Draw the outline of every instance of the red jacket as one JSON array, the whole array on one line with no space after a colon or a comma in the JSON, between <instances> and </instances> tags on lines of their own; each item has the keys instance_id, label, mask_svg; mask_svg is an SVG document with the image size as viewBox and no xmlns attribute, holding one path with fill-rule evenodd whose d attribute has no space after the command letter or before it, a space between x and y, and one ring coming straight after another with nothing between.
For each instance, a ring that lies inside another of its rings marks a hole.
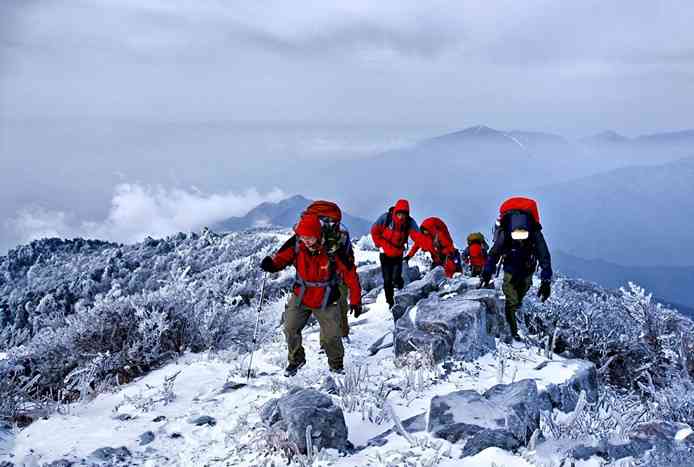
<instances>
[{"instance_id":1,"label":"red jacket","mask_svg":"<svg viewBox=\"0 0 694 467\"><path fill-rule=\"evenodd\" d=\"M385 255L391 257L402 257L409 236L415 242L419 241L427 245L431 242L421 235L419 228L415 220L409 217L409 203L405 200L400 200L387 212L380 216L373 225L371 229L372 238L376 247L382 250ZM408 216L401 222L395 214L399 212L404 212Z\"/></svg>"},{"instance_id":2,"label":"red jacket","mask_svg":"<svg viewBox=\"0 0 694 467\"><path fill-rule=\"evenodd\" d=\"M413 256L420 248L430 253L432 257L439 256L447 257L453 254L455 250L454 244L446 225L441 219L435 217L431 217L424 220L421 225L420 232L425 229L428 233L427 234L421 233L419 240L415 240L414 244L407 256ZM422 241L423 237L426 241ZM433 259L436 263L436 258Z\"/></svg>"},{"instance_id":3,"label":"red jacket","mask_svg":"<svg viewBox=\"0 0 694 467\"><path fill-rule=\"evenodd\" d=\"M322 246L316 253L308 250L304 244L298 241L297 236L292 236L279 250L272 258L275 269L274 272L282 270L291 265L296 266L297 280L293 288L294 294L302 298L302 304L310 308L321 308L324 303L329 304L334 302L339 294L336 281L330 287L330 294L327 298L325 294L327 287L306 285L302 293L301 281L313 283L328 283L339 274L349 288L350 304L357 305L361 303L361 289L359 279L354 264L349 264L349 259L341 258L339 254L334 255L331 265L331 259Z\"/></svg>"},{"instance_id":4,"label":"red jacket","mask_svg":"<svg viewBox=\"0 0 694 467\"><path fill-rule=\"evenodd\" d=\"M482 267L485 265L487 253L486 252L480 243L472 243L468 248L468 256L466 257L466 261L473 266Z\"/></svg>"}]
</instances>

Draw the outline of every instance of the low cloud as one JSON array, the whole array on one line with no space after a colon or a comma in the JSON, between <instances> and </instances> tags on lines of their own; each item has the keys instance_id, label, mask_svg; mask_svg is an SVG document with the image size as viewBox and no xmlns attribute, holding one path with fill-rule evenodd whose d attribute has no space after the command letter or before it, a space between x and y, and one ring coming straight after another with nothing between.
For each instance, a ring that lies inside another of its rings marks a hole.
<instances>
[{"instance_id":1,"label":"low cloud","mask_svg":"<svg viewBox=\"0 0 694 467\"><path fill-rule=\"evenodd\" d=\"M50 210L35 206L23 209L7 224L23 242L48 237L78 237L95 238L125 243L134 243L142 240L147 236L162 237L181 231L195 231L230 217L243 215L262 202L271 201L278 201L286 197L279 188L267 193L259 193L255 188L238 193L231 192L207 194L194 189L171 189L127 183L116 186L107 217L98 221L78 219L66 212Z\"/></svg>"}]
</instances>

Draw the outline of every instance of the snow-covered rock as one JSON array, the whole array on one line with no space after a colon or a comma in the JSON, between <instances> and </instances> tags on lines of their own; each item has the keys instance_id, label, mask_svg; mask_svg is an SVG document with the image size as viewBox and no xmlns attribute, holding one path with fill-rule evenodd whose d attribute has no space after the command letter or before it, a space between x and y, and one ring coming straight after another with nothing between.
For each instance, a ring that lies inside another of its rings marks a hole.
<instances>
[{"instance_id":1,"label":"snow-covered rock","mask_svg":"<svg viewBox=\"0 0 694 467\"><path fill-rule=\"evenodd\" d=\"M307 453L307 427L311 426L310 433L313 443L318 449L333 448L342 451L347 449L348 434L342 409L336 406L330 397L314 389L293 388L286 394L279 398L267 402L261 409L261 418L267 426L286 432L290 442L295 443L302 453Z\"/></svg>"},{"instance_id":2,"label":"snow-covered rock","mask_svg":"<svg viewBox=\"0 0 694 467\"><path fill-rule=\"evenodd\" d=\"M495 310L489 308L487 301L466 298L468 292L464 295L455 294L442 297L432 292L427 298L418 300L416 308L412 308L410 313L403 316L397 321L394 336L396 357L411 351L430 350L435 360L439 361L452 355L460 359L469 361L495 348L495 340L489 332L487 320L490 315L494 316ZM431 281L428 286L418 287L425 290L432 286ZM413 321L410 315L415 315Z\"/></svg>"},{"instance_id":3,"label":"snow-covered rock","mask_svg":"<svg viewBox=\"0 0 694 467\"><path fill-rule=\"evenodd\" d=\"M375 289L383 285L383 279L381 269L379 263L369 263L358 266L357 271L359 276L362 289L366 291ZM403 279L405 284L409 284L419 280L422 276L419 267L415 265L408 267L403 266Z\"/></svg>"},{"instance_id":4,"label":"snow-covered rock","mask_svg":"<svg viewBox=\"0 0 694 467\"><path fill-rule=\"evenodd\" d=\"M462 281L467 288L466 290L463 286L458 287L459 292L465 289L464 296L465 300L477 301L484 305L486 320L487 332L494 337L503 338L510 336L510 329L505 318L505 302L497 291L493 289L477 289L477 285L478 279L472 279L468 278ZM443 292L447 289L442 288Z\"/></svg>"},{"instance_id":5,"label":"snow-covered rock","mask_svg":"<svg viewBox=\"0 0 694 467\"><path fill-rule=\"evenodd\" d=\"M465 441L464 455L468 456L476 454L482 450L494 446L511 450L524 445L539 426L540 418L540 400L536 383L532 380L523 380L515 383L495 385L482 394L472 390L463 390L432 398L428 416L427 431L437 438L442 438L454 443Z\"/></svg>"},{"instance_id":6,"label":"snow-covered rock","mask_svg":"<svg viewBox=\"0 0 694 467\"><path fill-rule=\"evenodd\" d=\"M442 335L430 333L420 329L416 328L414 324L409 316L404 316L396 321L393 340L394 344L394 352L396 357L400 357L410 352L417 351L429 354L436 361L441 361L451 354L451 346Z\"/></svg>"},{"instance_id":7,"label":"snow-covered rock","mask_svg":"<svg viewBox=\"0 0 694 467\"><path fill-rule=\"evenodd\" d=\"M598 380L596 366L588 361L576 359L568 360L551 360L543 362L534 369L542 372L544 371L555 374L568 373L572 375L560 383L550 383L539 393L543 403L543 410L551 410L556 408L564 412L569 412L575 409L580 392L584 391L588 402L596 402L598 398Z\"/></svg>"},{"instance_id":8,"label":"snow-covered rock","mask_svg":"<svg viewBox=\"0 0 694 467\"><path fill-rule=\"evenodd\" d=\"M426 297L432 292L438 289L439 285L446 280L443 267L437 267L428 272L421 278L413 281L408 284L401 290L396 292L395 297L395 306L405 309L415 305L418 301Z\"/></svg>"},{"instance_id":9,"label":"snow-covered rock","mask_svg":"<svg viewBox=\"0 0 694 467\"><path fill-rule=\"evenodd\" d=\"M441 335L447 343L450 354L467 361L472 360L485 353L495 348L495 341L487 332L486 318L487 314L485 305L479 302L468 300L463 297L457 296L442 299L436 295L432 295L428 298L417 303L415 326L419 329L428 333Z\"/></svg>"}]
</instances>

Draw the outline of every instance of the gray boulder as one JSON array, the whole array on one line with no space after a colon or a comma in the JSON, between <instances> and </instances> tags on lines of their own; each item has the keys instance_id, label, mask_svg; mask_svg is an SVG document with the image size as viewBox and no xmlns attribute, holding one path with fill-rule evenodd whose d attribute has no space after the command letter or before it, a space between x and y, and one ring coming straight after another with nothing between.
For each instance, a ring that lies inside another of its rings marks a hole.
<instances>
[{"instance_id":1,"label":"gray boulder","mask_svg":"<svg viewBox=\"0 0 694 467\"><path fill-rule=\"evenodd\" d=\"M411 266L405 262L403 264L402 273L404 284L407 285L422 278L422 274L418 266Z\"/></svg>"},{"instance_id":2,"label":"gray boulder","mask_svg":"<svg viewBox=\"0 0 694 467\"><path fill-rule=\"evenodd\" d=\"M433 356L435 361L441 361L450 355L451 351L450 346L443 336L426 332L416 328L409 316L404 316L397 320L393 336L394 356L399 357L413 351L419 351L426 352Z\"/></svg>"},{"instance_id":3,"label":"gray boulder","mask_svg":"<svg viewBox=\"0 0 694 467\"><path fill-rule=\"evenodd\" d=\"M432 294L429 298L420 301L417 305L415 321L415 327L430 334L439 335L444 338L452 355L465 360L472 360L495 348L495 340L487 331L485 307L481 303L468 300L460 296L442 297Z\"/></svg>"},{"instance_id":4,"label":"gray boulder","mask_svg":"<svg viewBox=\"0 0 694 467\"><path fill-rule=\"evenodd\" d=\"M141 434L138 439L139 439L139 445L144 446L149 444L153 442L155 438L155 434L151 431L148 431Z\"/></svg>"},{"instance_id":5,"label":"gray boulder","mask_svg":"<svg viewBox=\"0 0 694 467\"><path fill-rule=\"evenodd\" d=\"M292 389L282 397L267 402L260 410L261 421L268 426L285 431L288 435L290 441L296 444L302 453L307 453L306 440L306 427L312 425L311 433L313 445L319 449L326 448L332 448L344 451L348 448L347 429L342 409L335 405L330 397L316 390L296 387Z\"/></svg>"},{"instance_id":6,"label":"gray boulder","mask_svg":"<svg viewBox=\"0 0 694 467\"><path fill-rule=\"evenodd\" d=\"M131 457L131 452L125 447L123 446L118 448L108 447L99 448L91 453L91 457L101 461L118 462L124 462Z\"/></svg>"},{"instance_id":7,"label":"gray boulder","mask_svg":"<svg viewBox=\"0 0 694 467\"><path fill-rule=\"evenodd\" d=\"M482 395L472 390L457 391L446 395L432 398L430 405L427 429L434 437L442 438L454 443L465 441L465 455L473 455L486 448L494 446L509 450L515 449L526 444L533 432L539 427L541 403L536 383L532 380L523 380L510 384L493 386Z\"/></svg>"},{"instance_id":8,"label":"gray boulder","mask_svg":"<svg viewBox=\"0 0 694 467\"><path fill-rule=\"evenodd\" d=\"M548 371L552 373L560 373L567 368L571 368L576 372L573 376L562 383L556 384L553 383L548 385L540 391L540 397L542 401L542 410L550 411L555 408L565 412L570 412L575 409L578 398L581 391L585 391L587 401L593 403L598 401L598 386L597 369L593 363L583 360L572 359L574 360L554 360L546 361L534 368L538 371Z\"/></svg>"},{"instance_id":9,"label":"gray boulder","mask_svg":"<svg viewBox=\"0 0 694 467\"><path fill-rule=\"evenodd\" d=\"M363 297L362 298L362 303L366 305L370 304L375 303L378 297L383 289L381 285L372 289Z\"/></svg>"},{"instance_id":10,"label":"gray boulder","mask_svg":"<svg viewBox=\"0 0 694 467\"><path fill-rule=\"evenodd\" d=\"M44 467L71 467L75 465L77 465L77 463L67 459L60 459L47 464L44 464ZM0 467L5 467L2 462L1 464L0 462ZM12 464L10 464L9 467L12 467Z\"/></svg>"},{"instance_id":11,"label":"gray boulder","mask_svg":"<svg viewBox=\"0 0 694 467\"><path fill-rule=\"evenodd\" d=\"M451 294L457 294L461 295L471 290L475 290L479 284L479 279L466 276L459 276L448 279L440 288L439 293L440 295Z\"/></svg>"},{"instance_id":12,"label":"gray boulder","mask_svg":"<svg viewBox=\"0 0 694 467\"><path fill-rule=\"evenodd\" d=\"M420 414L413 416L401 421L403 429L408 433L415 433L424 431L426 428L426 413L420 413ZM398 432L394 425L393 427L378 435L372 438L367 442L367 446L382 446L387 443L388 437Z\"/></svg>"},{"instance_id":13,"label":"gray boulder","mask_svg":"<svg viewBox=\"0 0 694 467\"><path fill-rule=\"evenodd\" d=\"M195 425L198 426L215 426L217 422L215 418L210 416L204 415L190 420L190 423Z\"/></svg>"},{"instance_id":14,"label":"gray boulder","mask_svg":"<svg viewBox=\"0 0 694 467\"><path fill-rule=\"evenodd\" d=\"M371 290L383 285L383 280L380 265L378 264L366 264L357 268L357 273L358 273L362 290Z\"/></svg>"},{"instance_id":15,"label":"gray boulder","mask_svg":"<svg viewBox=\"0 0 694 467\"><path fill-rule=\"evenodd\" d=\"M523 445L510 432L502 430L483 429L472 434L466 441L461 453L461 457L473 456L490 447L497 447L508 451L512 451Z\"/></svg>"},{"instance_id":16,"label":"gray boulder","mask_svg":"<svg viewBox=\"0 0 694 467\"><path fill-rule=\"evenodd\" d=\"M498 338L504 338L510 336L510 329L506 321L505 314L505 302L495 289L477 289L476 286L464 293L463 297L468 300L479 302L484 306L486 317L487 332L491 335Z\"/></svg>"},{"instance_id":17,"label":"gray boulder","mask_svg":"<svg viewBox=\"0 0 694 467\"><path fill-rule=\"evenodd\" d=\"M400 306L406 309L414 305L420 300L427 297L430 293L439 289L439 285L446 280L445 273L443 267L436 267L425 274L422 278L411 282L401 290L396 292L395 297L395 304Z\"/></svg>"}]
</instances>

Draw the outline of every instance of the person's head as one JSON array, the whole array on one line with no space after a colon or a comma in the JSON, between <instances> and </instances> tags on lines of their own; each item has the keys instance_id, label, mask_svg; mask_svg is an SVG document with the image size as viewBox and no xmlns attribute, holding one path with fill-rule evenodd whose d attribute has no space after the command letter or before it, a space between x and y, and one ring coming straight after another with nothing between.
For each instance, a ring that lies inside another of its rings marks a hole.
<instances>
[{"instance_id":1,"label":"person's head","mask_svg":"<svg viewBox=\"0 0 694 467\"><path fill-rule=\"evenodd\" d=\"M529 234L531 227L531 220L526 212L513 212L508 215L509 231L513 240L522 241L529 239Z\"/></svg>"},{"instance_id":2,"label":"person's head","mask_svg":"<svg viewBox=\"0 0 694 467\"><path fill-rule=\"evenodd\" d=\"M402 222L406 220L409 216L410 209L409 202L403 199L399 199L395 204L393 210L393 214L397 221Z\"/></svg>"},{"instance_id":3,"label":"person's head","mask_svg":"<svg viewBox=\"0 0 694 467\"><path fill-rule=\"evenodd\" d=\"M320 247L321 229L321 223L317 216L313 215L303 215L294 228L296 234L299 241L303 243L309 250L314 251Z\"/></svg>"}]
</instances>

